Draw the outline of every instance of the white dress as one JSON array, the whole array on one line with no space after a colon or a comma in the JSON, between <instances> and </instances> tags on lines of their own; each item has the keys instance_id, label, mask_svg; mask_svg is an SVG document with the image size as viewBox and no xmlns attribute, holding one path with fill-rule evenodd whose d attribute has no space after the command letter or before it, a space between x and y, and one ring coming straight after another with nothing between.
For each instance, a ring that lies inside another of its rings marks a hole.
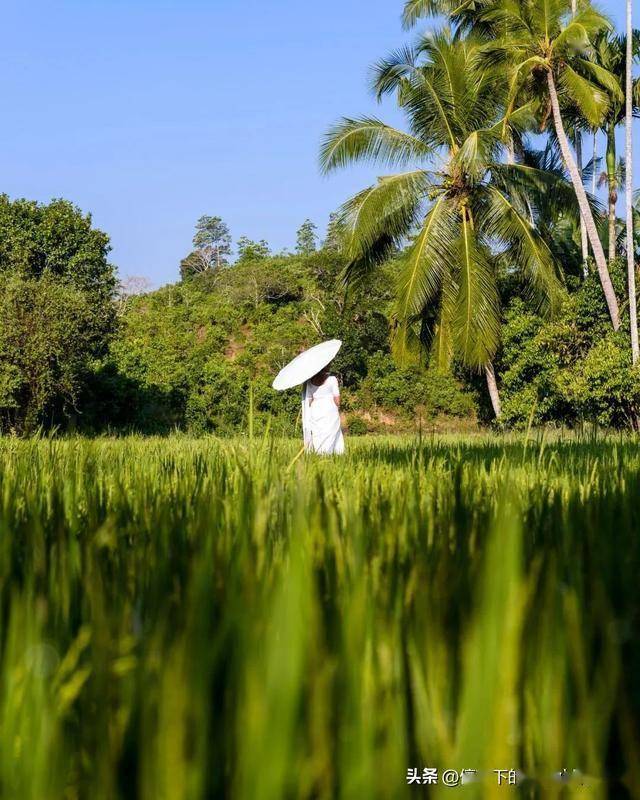
<instances>
[{"instance_id":1,"label":"white dress","mask_svg":"<svg viewBox=\"0 0 640 800\"><path fill-rule=\"evenodd\" d=\"M305 449L310 452L325 454L344 454L344 440L341 425L339 409L334 400L340 397L338 382L334 376L328 376L322 385L316 386L309 381L304 384L302 399L302 423Z\"/></svg>"}]
</instances>

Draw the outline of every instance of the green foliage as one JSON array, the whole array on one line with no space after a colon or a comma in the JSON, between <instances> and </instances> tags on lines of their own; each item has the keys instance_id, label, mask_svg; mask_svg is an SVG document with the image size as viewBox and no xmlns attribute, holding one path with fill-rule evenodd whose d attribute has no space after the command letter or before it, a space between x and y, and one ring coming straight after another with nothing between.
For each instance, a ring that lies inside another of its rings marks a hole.
<instances>
[{"instance_id":1,"label":"green foliage","mask_svg":"<svg viewBox=\"0 0 640 800\"><path fill-rule=\"evenodd\" d=\"M203 249L211 247L216 249L216 253L221 259L229 255L231 251L231 238L229 228L220 217L215 217L204 215L197 220L196 227L196 232L193 239L193 246L199 249ZM220 265L224 262L220 261Z\"/></svg>"},{"instance_id":2,"label":"green foliage","mask_svg":"<svg viewBox=\"0 0 640 800\"><path fill-rule=\"evenodd\" d=\"M82 214L80 210L67 201L57 199L46 205L26 200L11 201L6 195L0 195L0 275L17 274L25 278L39 279L46 273L85 293L93 307L93 316L87 323L86 335L93 339L107 335L113 330L114 322L113 299L117 285L114 267L107 261L110 248L108 235L92 227L91 216Z\"/></svg>"},{"instance_id":3,"label":"green foliage","mask_svg":"<svg viewBox=\"0 0 640 800\"><path fill-rule=\"evenodd\" d=\"M100 344L86 334L92 327L93 308L86 294L68 283L59 282L53 275L46 273L39 279L19 275L0 275L0 429L28 433L40 425L57 421L62 412L69 412L75 408L82 381Z\"/></svg>"},{"instance_id":4,"label":"green foliage","mask_svg":"<svg viewBox=\"0 0 640 800\"><path fill-rule=\"evenodd\" d=\"M200 217L196 225L196 232L193 239L194 251L181 261L180 268L181 277L183 280L193 276L226 266L231 252L231 236L228 227L220 217L205 216Z\"/></svg>"},{"instance_id":5,"label":"green foliage","mask_svg":"<svg viewBox=\"0 0 640 800\"><path fill-rule=\"evenodd\" d=\"M507 311L502 357L502 392L504 424L522 428L529 424L561 424L572 426L584 421L592 422L604 427L637 427L640 413L640 373L632 367L626 326L615 334L608 323L607 311L596 276L592 274L575 293L567 297L560 315L555 321L547 322L527 310L521 301L514 300ZM625 279L620 265L615 265L612 275L617 290Z\"/></svg>"},{"instance_id":6,"label":"green foliage","mask_svg":"<svg viewBox=\"0 0 640 800\"><path fill-rule=\"evenodd\" d=\"M265 240L255 241L243 236L238 239L237 246L237 262L242 263L261 260L268 258L270 254L270 249L268 244Z\"/></svg>"},{"instance_id":7,"label":"green foliage","mask_svg":"<svg viewBox=\"0 0 640 800\"><path fill-rule=\"evenodd\" d=\"M348 435L359 436L365 435L369 432L369 428L366 422L359 416L355 414L350 414L347 418L346 423Z\"/></svg>"},{"instance_id":8,"label":"green foliage","mask_svg":"<svg viewBox=\"0 0 640 800\"><path fill-rule=\"evenodd\" d=\"M36 426L63 424L75 411L88 374L96 359L103 356L115 327L114 298L116 283L113 267L108 263L109 241L107 236L91 227L91 217L83 214L70 203L60 200L44 205L25 200L12 201L4 194L0 198L0 430L33 431Z\"/></svg>"},{"instance_id":9,"label":"green foliage","mask_svg":"<svg viewBox=\"0 0 640 800\"><path fill-rule=\"evenodd\" d=\"M528 776L527 794L602 798L604 780L623 777L636 795L640 746L628 727L640 714L640 641L633 634L639 615L640 511L633 487L640 483L640 460L637 439L536 441L497 438L350 439L344 458L295 457L299 441L194 439L184 437L0 441L0 519L4 528L0 553L0 729L0 783L4 797L19 800L58 800L65 798L196 800L222 797L237 800L415 798L422 789L406 783L407 769L435 764L482 770L518 767ZM582 773L552 792L549 777L564 764ZM463 796L486 797L483 784L460 789Z\"/></svg>"},{"instance_id":10,"label":"green foliage","mask_svg":"<svg viewBox=\"0 0 640 800\"><path fill-rule=\"evenodd\" d=\"M350 261L348 276L351 280L366 280L374 267L398 253L395 317L406 341L424 331L426 319L431 322L430 339L446 339L446 350L469 368L479 370L492 361L500 344L501 311L498 284L498 259L509 258L509 267L525 282L537 307L552 312L558 305L560 284L550 248L532 222L532 208L521 202L523 191L544 181L548 190L555 184L563 188L564 178L519 164L503 165L505 145L533 124L533 107L525 102L505 116L508 87L502 74L481 65L485 45L479 37L459 38L446 28L424 35L418 46L397 52L375 65L374 86L378 98L392 94L406 117L408 133L370 117L344 118L327 133L321 151L321 166L327 172L364 160L383 167L411 169L384 176L345 203L340 216L349 234L345 253ZM411 246L399 252L409 237Z\"/></svg>"},{"instance_id":11,"label":"green foliage","mask_svg":"<svg viewBox=\"0 0 640 800\"><path fill-rule=\"evenodd\" d=\"M329 217L325 239L322 246L325 250L336 253L342 253L346 248L348 241L348 231L345 223L340 214L336 212L332 212Z\"/></svg>"},{"instance_id":12,"label":"green foliage","mask_svg":"<svg viewBox=\"0 0 640 800\"><path fill-rule=\"evenodd\" d=\"M291 434L299 430L300 390L277 393L270 386L279 369L300 350L328 338L341 338L345 344L332 366L343 386L345 407L365 411L371 407L400 411L409 420L416 409L430 403L436 411L455 417L464 414L443 385L419 381L414 374L397 372L389 355L388 311L392 296L393 265L381 269L366 288L353 287L346 293L341 281L344 263L337 255L324 249L309 256L283 256L240 262L226 269L126 301L120 335L113 343L109 360L96 373L86 399L84 421L89 429L101 429L101 418L114 426L156 431L179 427L198 433L213 432L224 435L246 429L250 392L253 396L254 428L257 432L269 424L272 431ZM389 394L386 398L372 388L371 369L378 376L387 371ZM473 416L473 410L467 405L464 413ZM442 389L442 399L434 397Z\"/></svg>"},{"instance_id":13,"label":"green foliage","mask_svg":"<svg viewBox=\"0 0 640 800\"><path fill-rule=\"evenodd\" d=\"M317 230L316 226L311 220L307 219L298 230L296 238L296 252L301 255L306 256L310 255L317 250Z\"/></svg>"},{"instance_id":14,"label":"green foliage","mask_svg":"<svg viewBox=\"0 0 640 800\"><path fill-rule=\"evenodd\" d=\"M389 354L378 351L369 359L367 376L362 385L362 396L370 398L375 405L413 416L418 405L421 413L427 418L442 416L459 417L473 417L475 410L473 399L469 393L464 391L459 382L450 373L434 367L429 369L421 366L398 367Z\"/></svg>"}]
</instances>

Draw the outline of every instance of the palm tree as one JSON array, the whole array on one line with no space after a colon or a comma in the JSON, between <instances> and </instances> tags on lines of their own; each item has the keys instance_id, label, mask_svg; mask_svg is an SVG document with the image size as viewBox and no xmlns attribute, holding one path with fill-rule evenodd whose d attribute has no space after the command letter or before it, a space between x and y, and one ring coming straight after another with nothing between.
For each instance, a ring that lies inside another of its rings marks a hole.
<instances>
[{"instance_id":1,"label":"palm tree","mask_svg":"<svg viewBox=\"0 0 640 800\"><path fill-rule=\"evenodd\" d=\"M532 122L531 106L511 110L508 121L501 116L506 95L504 81L490 71L476 69L482 43L473 38L460 39L445 31L425 36L416 49L402 50L376 66L375 89L379 98L393 91L408 119L409 132L399 131L374 118L344 119L326 135L320 159L325 172L363 159L396 167L414 165L413 169L379 178L377 183L356 195L343 206L342 217L349 231L349 280L364 276L412 237L401 259L397 288L397 318L402 340L410 339L417 324L424 341L426 327L440 353L457 356L468 367L484 370L496 415L501 415L493 364L500 337L500 302L497 281L497 253L527 282L530 293L540 308L552 309L560 294L560 285L549 248L531 223L521 198L528 186L546 184L548 190L557 183L556 177L521 164L504 164L505 142L518 137Z\"/></svg>"},{"instance_id":2,"label":"palm tree","mask_svg":"<svg viewBox=\"0 0 640 800\"><path fill-rule=\"evenodd\" d=\"M584 277L584 260L582 248L582 219L572 187L567 175L563 160L556 144L553 140L548 140L544 148L540 151L527 146L522 148L520 154L521 162L538 170L555 175L558 181L553 192L549 192L546 185L527 187L526 199L531 208L531 218L537 230L547 243L553 255L555 262L562 265L563 275L577 278ZM604 218L602 207L594 197L590 196L590 204L598 221ZM589 180L593 171L599 164L598 159L595 164L591 160L585 165L582 176L585 181Z\"/></svg>"},{"instance_id":3,"label":"palm tree","mask_svg":"<svg viewBox=\"0 0 640 800\"><path fill-rule=\"evenodd\" d=\"M610 265L616 256L616 207L621 179L625 166L617 161L615 132L617 127L625 122L626 112L625 93L623 89L626 79L626 61L627 37L612 35L608 32L603 32L594 39L593 56L596 62L614 76L618 85L618 90L610 94L609 108L600 126L606 136L606 169L601 178L600 183L606 183L608 191L608 259ZM636 79L632 84L632 90L630 96L632 100L632 115L638 115L638 95L640 91L640 85ZM637 58L640 44L640 31L633 31L631 36L632 58Z\"/></svg>"},{"instance_id":4,"label":"palm tree","mask_svg":"<svg viewBox=\"0 0 640 800\"><path fill-rule=\"evenodd\" d=\"M632 0L626 0L626 34L625 93L625 152L626 184L625 188L626 202L626 230L627 236L626 243L631 342L632 352L632 363L636 364L640 355L638 336L636 298L635 264L633 240L633 191L632 186L633 174L632 133L633 111L633 84L632 77L633 51Z\"/></svg>"},{"instance_id":5,"label":"palm tree","mask_svg":"<svg viewBox=\"0 0 640 800\"><path fill-rule=\"evenodd\" d=\"M414 26L420 18L446 16L449 22L460 31L464 30L468 32L473 31L476 35L481 32L483 27L478 13L496 0L406 0L403 11L402 19L404 27L408 29Z\"/></svg>"},{"instance_id":6,"label":"palm tree","mask_svg":"<svg viewBox=\"0 0 640 800\"><path fill-rule=\"evenodd\" d=\"M606 69L589 59L591 42L598 33L611 27L609 21L585 2L569 21L570 5L566 0L501 0L478 12L482 21L508 33L486 45L487 64L507 66L510 70L507 118L511 108L523 95L536 97L542 102L543 124L551 117L563 158L570 176L586 228L614 329L618 330L620 323L619 307L607 266L607 261L578 168L570 147L562 114L558 90L576 106L589 125L598 126L610 107L610 97L621 94L617 80Z\"/></svg>"}]
</instances>

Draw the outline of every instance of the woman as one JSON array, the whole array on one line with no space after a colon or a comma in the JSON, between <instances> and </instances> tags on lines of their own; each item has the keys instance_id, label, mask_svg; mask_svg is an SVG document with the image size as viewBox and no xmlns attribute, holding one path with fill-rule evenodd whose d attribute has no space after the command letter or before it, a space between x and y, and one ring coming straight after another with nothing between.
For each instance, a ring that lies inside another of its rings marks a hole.
<instances>
[{"instance_id":1,"label":"woman","mask_svg":"<svg viewBox=\"0 0 640 800\"><path fill-rule=\"evenodd\" d=\"M340 393L337 379L324 368L304 384L302 402L302 419L304 442L305 449L309 452L325 454L344 454L344 442L339 411L340 401Z\"/></svg>"}]
</instances>

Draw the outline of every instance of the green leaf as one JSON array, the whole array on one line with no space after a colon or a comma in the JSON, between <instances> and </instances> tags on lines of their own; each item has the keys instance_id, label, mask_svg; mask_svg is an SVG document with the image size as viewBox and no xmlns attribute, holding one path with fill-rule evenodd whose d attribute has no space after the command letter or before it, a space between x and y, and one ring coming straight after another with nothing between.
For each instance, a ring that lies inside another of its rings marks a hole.
<instances>
[{"instance_id":1,"label":"green leaf","mask_svg":"<svg viewBox=\"0 0 640 800\"><path fill-rule=\"evenodd\" d=\"M578 74L573 68L566 63L559 73L558 80L560 90L574 102L590 125L596 127L600 124L608 109L610 104L609 98L604 91L591 81Z\"/></svg>"},{"instance_id":2,"label":"green leaf","mask_svg":"<svg viewBox=\"0 0 640 800\"><path fill-rule=\"evenodd\" d=\"M345 118L327 133L320 154L321 168L325 173L358 161L370 161L391 166L397 166L415 160L426 160L432 152L423 142L408 134L389 126L374 118L349 119Z\"/></svg>"}]
</instances>

